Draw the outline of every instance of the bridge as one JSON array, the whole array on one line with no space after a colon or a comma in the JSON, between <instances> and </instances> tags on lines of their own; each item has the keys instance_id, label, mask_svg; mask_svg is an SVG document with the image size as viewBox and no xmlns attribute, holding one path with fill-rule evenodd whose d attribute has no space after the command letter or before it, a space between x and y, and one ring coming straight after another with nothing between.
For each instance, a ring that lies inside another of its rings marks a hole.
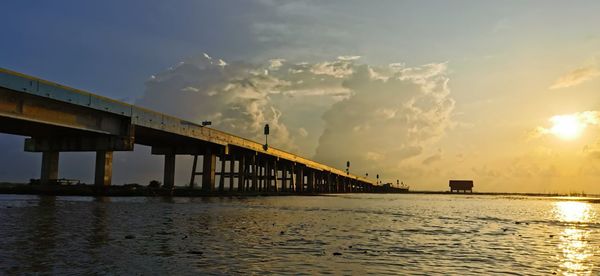
<instances>
[{"instance_id":1,"label":"bridge","mask_svg":"<svg viewBox=\"0 0 600 276\"><path fill-rule=\"evenodd\" d=\"M135 144L150 146L153 154L164 156L164 170L163 185L168 189L175 188L175 167L176 155L192 155L194 159L190 176L189 188L209 193L236 192L305 193L373 192L382 189L375 182L276 148L266 147L259 143L188 121L80 90L5 69L0 68L0 132L29 137L24 140L24 151L42 153L42 161L40 182L44 186L59 179L59 152L78 152L87 151L96 153L94 185L100 188L110 186L112 181L112 160L114 151L132 151ZM196 185L196 176L200 179L200 186Z\"/></svg>"}]
</instances>

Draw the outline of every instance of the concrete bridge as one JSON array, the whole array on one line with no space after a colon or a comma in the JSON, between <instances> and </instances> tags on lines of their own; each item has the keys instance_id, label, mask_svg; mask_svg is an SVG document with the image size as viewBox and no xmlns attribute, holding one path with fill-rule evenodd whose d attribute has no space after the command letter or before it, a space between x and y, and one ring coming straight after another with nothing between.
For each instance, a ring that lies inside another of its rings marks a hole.
<instances>
[{"instance_id":1,"label":"concrete bridge","mask_svg":"<svg viewBox=\"0 0 600 276\"><path fill-rule=\"evenodd\" d=\"M135 143L150 146L153 154L164 155L164 176L163 183L167 189L174 187L176 155L193 155L194 159L189 184L190 188L200 188L207 193L218 192L286 192L305 193L373 192L381 188L372 181L320 163L271 147L264 149L262 144L230 134L167 115L48 81L0 68L0 132L25 136L25 151L42 153L42 162L40 182L44 185L59 179L58 168L60 152L88 151L96 152L94 184L99 187L111 186L113 151L132 151ZM201 181L201 187L196 187L196 175Z\"/></svg>"}]
</instances>

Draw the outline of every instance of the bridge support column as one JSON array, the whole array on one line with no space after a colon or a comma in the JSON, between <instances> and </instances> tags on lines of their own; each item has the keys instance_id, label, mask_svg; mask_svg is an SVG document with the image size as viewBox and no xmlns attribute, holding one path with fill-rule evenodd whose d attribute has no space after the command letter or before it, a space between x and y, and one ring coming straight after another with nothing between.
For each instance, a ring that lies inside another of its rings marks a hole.
<instances>
[{"instance_id":1,"label":"bridge support column","mask_svg":"<svg viewBox=\"0 0 600 276\"><path fill-rule=\"evenodd\" d=\"M95 185L99 187L110 186L112 181L112 171L113 151L96 151L95 178Z\"/></svg>"},{"instance_id":2,"label":"bridge support column","mask_svg":"<svg viewBox=\"0 0 600 276\"><path fill-rule=\"evenodd\" d=\"M255 155L251 157L252 178L251 182L251 189L253 192L257 192L259 187L259 175L258 173L259 167L257 163L258 163L258 157Z\"/></svg>"},{"instance_id":3,"label":"bridge support column","mask_svg":"<svg viewBox=\"0 0 600 276\"><path fill-rule=\"evenodd\" d=\"M278 168L279 170L278 161L276 160L273 161L274 182L273 188L272 188L274 192L279 192L278 185Z\"/></svg>"},{"instance_id":4,"label":"bridge support column","mask_svg":"<svg viewBox=\"0 0 600 276\"><path fill-rule=\"evenodd\" d=\"M195 186L195 177L197 174L196 170L197 166L198 155L194 155L192 169L192 171L189 186L190 189L193 189Z\"/></svg>"},{"instance_id":5,"label":"bridge support column","mask_svg":"<svg viewBox=\"0 0 600 276\"><path fill-rule=\"evenodd\" d=\"M304 178L303 170L301 166L296 166L296 182L295 184L296 192L299 193L303 192Z\"/></svg>"},{"instance_id":6,"label":"bridge support column","mask_svg":"<svg viewBox=\"0 0 600 276\"><path fill-rule=\"evenodd\" d=\"M59 151L44 151L42 154L42 158L41 175L40 180L41 184L49 184L49 180L54 180L58 178L59 160Z\"/></svg>"},{"instance_id":7,"label":"bridge support column","mask_svg":"<svg viewBox=\"0 0 600 276\"><path fill-rule=\"evenodd\" d=\"M338 179L337 175L332 175L332 188L334 193L338 193L339 191L339 186Z\"/></svg>"},{"instance_id":8,"label":"bridge support column","mask_svg":"<svg viewBox=\"0 0 600 276\"><path fill-rule=\"evenodd\" d=\"M320 192L324 192L324 181L322 172L317 172L316 175L316 188L315 190L320 193Z\"/></svg>"},{"instance_id":9,"label":"bridge support column","mask_svg":"<svg viewBox=\"0 0 600 276\"><path fill-rule=\"evenodd\" d=\"M309 172L307 174L308 179L307 184L307 188L308 192L314 192L315 173L315 172L311 170L309 170Z\"/></svg>"},{"instance_id":10,"label":"bridge support column","mask_svg":"<svg viewBox=\"0 0 600 276\"><path fill-rule=\"evenodd\" d=\"M224 153L219 156L220 164L221 164L220 175L219 181L218 192L221 193L224 191L224 185L226 174L226 156Z\"/></svg>"},{"instance_id":11,"label":"bridge support column","mask_svg":"<svg viewBox=\"0 0 600 276\"><path fill-rule=\"evenodd\" d=\"M267 192L271 192L272 188L272 167L270 163L270 160L266 159L265 158L264 175L263 173L264 181L263 191Z\"/></svg>"},{"instance_id":12,"label":"bridge support column","mask_svg":"<svg viewBox=\"0 0 600 276\"><path fill-rule=\"evenodd\" d=\"M246 158L245 155L241 154L239 158L238 177L238 184L237 188L238 192L243 192L245 187L246 171L246 161L245 163Z\"/></svg>"},{"instance_id":13,"label":"bridge support column","mask_svg":"<svg viewBox=\"0 0 600 276\"><path fill-rule=\"evenodd\" d=\"M283 192L287 192L288 180L288 171L289 167L285 164L282 164L281 169L282 167L282 174L281 191Z\"/></svg>"},{"instance_id":14,"label":"bridge support column","mask_svg":"<svg viewBox=\"0 0 600 276\"><path fill-rule=\"evenodd\" d=\"M230 153L230 157L229 178L229 192L233 192L234 190L235 169L235 165L236 161L235 155L232 153ZM239 174L238 177L239 179Z\"/></svg>"},{"instance_id":15,"label":"bridge support column","mask_svg":"<svg viewBox=\"0 0 600 276\"><path fill-rule=\"evenodd\" d=\"M351 184L350 179L346 177L344 180L345 184L345 192L348 193L352 192L352 188Z\"/></svg>"},{"instance_id":16,"label":"bridge support column","mask_svg":"<svg viewBox=\"0 0 600 276\"><path fill-rule=\"evenodd\" d=\"M164 170L163 179L163 184L166 188L170 189L174 189L175 175L175 167L176 155L173 153L166 153L165 156Z\"/></svg>"},{"instance_id":17,"label":"bridge support column","mask_svg":"<svg viewBox=\"0 0 600 276\"><path fill-rule=\"evenodd\" d=\"M202 185L202 190L205 192L210 192L214 191L215 187L215 174L216 160L216 156L210 149L205 152L203 156L203 162Z\"/></svg>"}]
</instances>

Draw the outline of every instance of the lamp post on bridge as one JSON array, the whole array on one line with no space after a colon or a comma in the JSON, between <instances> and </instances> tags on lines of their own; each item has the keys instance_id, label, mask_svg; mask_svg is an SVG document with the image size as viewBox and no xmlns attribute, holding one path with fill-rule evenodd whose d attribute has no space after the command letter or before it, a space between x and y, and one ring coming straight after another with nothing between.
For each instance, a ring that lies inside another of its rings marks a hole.
<instances>
[{"instance_id":1,"label":"lamp post on bridge","mask_svg":"<svg viewBox=\"0 0 600 276\"><path fill-rule=\"evenodd\" d=\"M348 176L349 174L350 161L347 161L346 164L346 172Z\"/></svg>"},{"instance_id":2,"label":"lamp post on bridge","mask_svg":"<svg viewBox=\"0 0 600 276\"><path fill-rule=\"evenodd\" d=\"M264 129L265 141L265 145L264 143L263 148L265 151L268 150L268 136L270 131L269 129L269 125L267 124L265 124Z\"/></svg>"}]
</instances>

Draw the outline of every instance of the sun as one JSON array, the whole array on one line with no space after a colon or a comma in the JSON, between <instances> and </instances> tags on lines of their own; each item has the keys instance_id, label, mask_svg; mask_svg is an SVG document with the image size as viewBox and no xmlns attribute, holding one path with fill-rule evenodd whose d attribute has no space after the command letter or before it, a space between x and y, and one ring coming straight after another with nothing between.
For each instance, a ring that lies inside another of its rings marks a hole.
<instances>
[{"instance_id":1,"label":"sun","mask_svg":"<svg viewBox=\"0 0 600 276\"><path fill-rule=\"evenodd\" d=\"M572 114L567 115L557 115L550 118L552 125L550 132L554 135L561 139L568 140L573 140L581 136L582 132L586 128L586 124L580 120L579 116Z\"/></svg>"}]
</instances>

